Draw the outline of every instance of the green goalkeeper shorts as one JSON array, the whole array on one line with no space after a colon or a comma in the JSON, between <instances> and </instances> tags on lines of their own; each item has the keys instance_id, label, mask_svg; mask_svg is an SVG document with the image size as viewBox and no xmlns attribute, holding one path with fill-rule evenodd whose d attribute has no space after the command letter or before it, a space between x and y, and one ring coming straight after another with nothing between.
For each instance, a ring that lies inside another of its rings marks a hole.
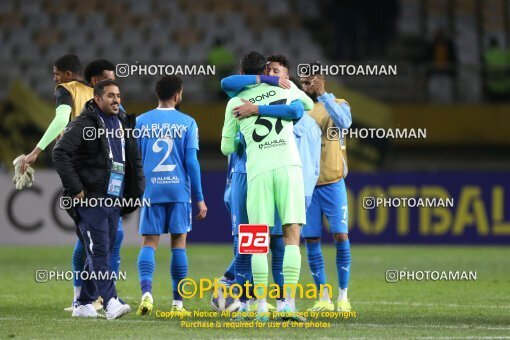
<instances>
[{"instance_id":1,"label":"green goalkeeper shorts","mask_svg":"<svg viewBox=\"0 0 510 340\"><path fill-rule=\"evenodd\" d=\"M288 166L261 173L248 182L247 191L247 211L250 224L266 224L272 227L275 223L275 208L277 209L282 225L294 223L301 224L306 224L306 216L304 192L304 184L301 166Z\"/></svg>"}]
</instances>

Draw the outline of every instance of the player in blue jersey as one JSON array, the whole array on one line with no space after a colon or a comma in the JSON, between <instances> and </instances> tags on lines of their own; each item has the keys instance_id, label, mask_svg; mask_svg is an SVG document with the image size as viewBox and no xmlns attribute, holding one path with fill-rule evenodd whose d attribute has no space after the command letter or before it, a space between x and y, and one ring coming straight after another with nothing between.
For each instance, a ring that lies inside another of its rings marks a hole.
<instances>
[{"instance_id":1,"label":"player in blue jersey","mask_svg":"<svg viewBox=\"0 0 510 340\"><path fill-rule=\"evenodd\" d=\"M303 166L303 176L305 180L305 197L306 207L311 201L312 194L319 174L321 132L315 121L305 113L302 117L293 117L293 111L287 110L280 105L260 106L247 104L235 109L240 119L251 116L257 112L262 116L271 116L294 120L294 134ZM248 223L246 204L247 187L246 180L246 148L242 134L238 134L238 150L230 156L230 164L229 168L231 172L230 188L230 203L232 226L232 232L234 236L234 248L236 252L234 269L236 274L236 282L242 286L247 280L251 279L251 255L237 254L237 242L238 224ZM290 88L289 75L289 60L283 55L272 55L267 58L268 62L266 75L259 76L245 75L230 76L222 80L222 88L230 96L234 96L241 92L245 86L253 85L261 82L284 88ZM279 218L275 215L275 225L271 230L272 273L275 283L283 288L283 278L282 271L285 246L282 237L282 227ZM284 307L283 297L281 294L277 301L277 310L282 311ZM243 294L241 298L241 311L245 309L246 298ZM304 103L306 111L310 109L310 103Z\"/></svg>"},{"instance_id":2,"label":"player in blue jersey","mask_svg":"<svg viewBox=\"0 0 510 340\"><path fill-rule=\"evenodd\" d=\"M308 113L317 123L323 131L320 166L320 172L316 187L313 192L312 201L307 212L307 224L303 227L302 236L305 240L309 265L315 283L317 287L326 283L326 274L321 246L322 227L324 221L333 236L336 250L336 265L339 284L339 293L337 301L337 311L344 312L351 311L351 305L347 297L347 293L351 267L351 250L348 234L348 206L345 182L347 171L346 142L344 138L333 138L329 133L330 129L346 129L351 126L352 118L350 106L344 99L336 98L334 94L326 92L324 75L318 74L312 74L307 77L301 77L303 89L314 101L314 109ZM309 310L318 312L334 310L331 291L324 289L320 298ZM318 62L310 64L320 66Z\"/></svg>"},{"instance_id":3,"label":"player in blue jersey","mask_svg":"<svg viewBox=\"0 0 510 340\"><path fill-rule=\"evenodd\" d=\"M170 233L172 255L170 268L173 290L173 304L172 311L180 312L184 310L182 298L178 291L178 284L187 276L188 268L186 249L186 237L191 228L191 196L198 206L197 221L206 218L207 211L202 192L199 163L197 159L198 141L198 128L194 119L174 108L182 101L183 88L181 79L176 76L163 76L156 84L156 93L159 100L158 107L139 116L136 126L140 133L139 144L146 183L143 198L150 200L150 206L141 208L139 232L142 236L142 245L138 259L138 268L142 293L142 300L136 315L151 314L153 306L152 287L153 274L155 266L155 251L161 234Z\"/></svg>"}]
</instances>

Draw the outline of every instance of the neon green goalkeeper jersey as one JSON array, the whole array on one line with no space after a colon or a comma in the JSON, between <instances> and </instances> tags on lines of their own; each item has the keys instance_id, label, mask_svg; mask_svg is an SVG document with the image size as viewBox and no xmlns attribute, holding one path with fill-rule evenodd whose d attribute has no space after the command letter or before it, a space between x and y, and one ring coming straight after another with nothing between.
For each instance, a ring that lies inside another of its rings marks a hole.
<instances>
[{"instance_id":1,"label":"neon green goalkeeper jersey","mask_svg":"<svg viewBox=\"0 0 510 340\"><path fill-rule=\"evenodd\" d=\"M279 118L257 116L253 116L240 120L236 119L233 115L233 108L243 104L241 98L247 100L256 105L265 105L288 104L295 100L303 102L305 111L310 110L309 103L314 104L306 94L291 83L292 88L288 90L265 84L260 84L244 87L246 89L230 100L227 105L222 133L222 137L234 139L238 131L242 133L246 142L247 162L246 166L248 181L262 173L282 167L289 166L301 166L301 162L293 132L293 122Z\"/></svg>"}]
</instances>

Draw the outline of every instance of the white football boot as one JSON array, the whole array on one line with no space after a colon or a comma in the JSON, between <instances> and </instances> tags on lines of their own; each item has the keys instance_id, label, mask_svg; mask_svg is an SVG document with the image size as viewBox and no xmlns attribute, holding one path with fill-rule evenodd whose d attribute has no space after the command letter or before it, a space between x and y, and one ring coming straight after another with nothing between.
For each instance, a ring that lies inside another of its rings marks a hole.
<instances>
[{"instance_id":1,"label":"white football boot","mask_svg":"<svg viewBox=\"0 0 510 340\"><path fill-rule=\"evenodd\" d=\"M108 302L107 306L105 311L106 317L109 320L117 319L129 313L131 310L130 306L127 304L123 304L116 298L111 298Z\"/></svg>"}]
</instances>

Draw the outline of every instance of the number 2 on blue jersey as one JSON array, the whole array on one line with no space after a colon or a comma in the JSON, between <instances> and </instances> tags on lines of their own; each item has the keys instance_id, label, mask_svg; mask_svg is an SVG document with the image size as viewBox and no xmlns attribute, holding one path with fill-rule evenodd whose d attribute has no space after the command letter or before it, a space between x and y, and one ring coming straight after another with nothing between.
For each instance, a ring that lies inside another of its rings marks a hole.
<instances>
[{"instance_id":1,"label":"number 2 on blue jersey","mask_svg":"<svg viewBox=\"0 0 510 340\"><path fill-rule=\"evenodd\" d=\"M164 172L173 171L175 168L177 166L172 164L166 165L163 164L169 157L172 151L174 144L174 140L168 136L166 137L157 139L154 143L152 147L152 151L156 154L161 152L165 148L159 145L163 144L167 144L167 150L162 159L152 171L153 172Z\"/></svg>"}]
</instances>

